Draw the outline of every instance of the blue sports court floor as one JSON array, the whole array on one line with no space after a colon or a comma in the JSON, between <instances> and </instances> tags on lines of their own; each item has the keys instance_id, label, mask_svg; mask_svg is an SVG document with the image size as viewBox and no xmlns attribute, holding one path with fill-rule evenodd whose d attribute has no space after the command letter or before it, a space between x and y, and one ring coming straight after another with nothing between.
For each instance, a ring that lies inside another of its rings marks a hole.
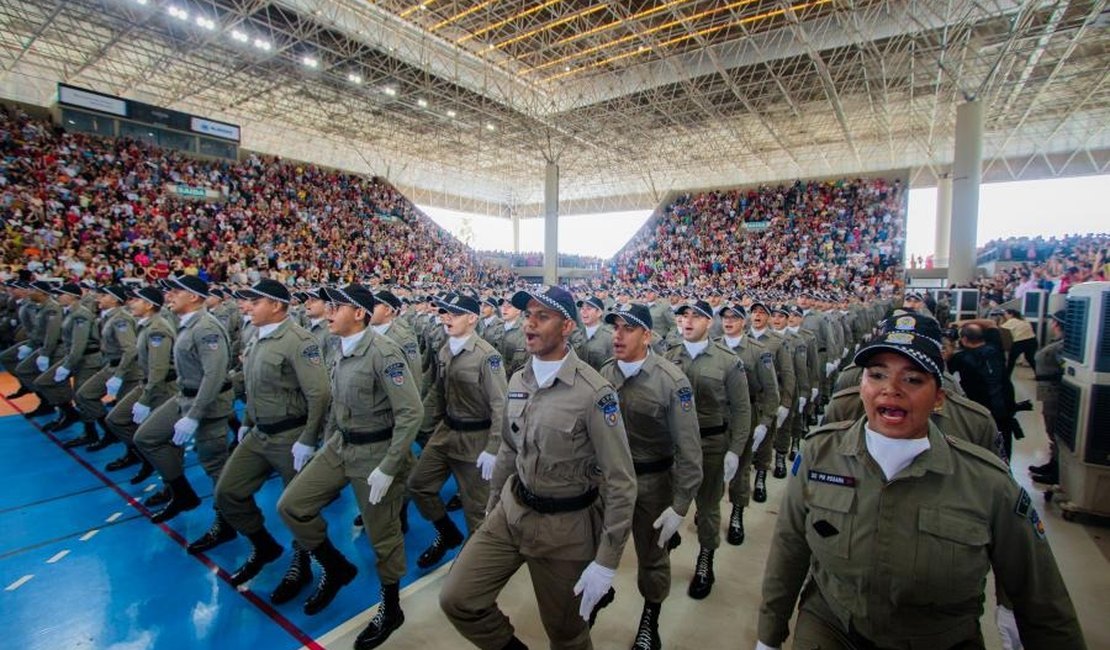
<instances>
[{"instance_id":1,"label":"blue sports court floor","mask_svg":"<svg viewBox=\"0 0 1110 650\"><path fill-rule=\"evenodd\" d=\"M79 424L55 436L37 428L48 419L33 422L17 414L0 417L0 471L6 489L0 491L0 625L4 638L1 646L26 650L72 648L126 650L220 648L321 648L315 640L377 603L379 589L372 550L362 529L351 526L357 510L350 489L324 511L333 543L359 567L359 575L324 612L309 618L300 608L311 586L292 602L275 608L267 597L288 567L290 536L274 510L282 484L273 476L256 496L271 532L286 547L286 554L238 592L226 579L249 555L249 543L241 537L204 555L187 555L184 545L204 533L211 521L211 484L191 453L187 454L187 475L206 503L162 525L153 525L140 501L162 485L156 475L138 487L127 484L135 468L109 474L102 467L123 452L122 444L97 453L64 450L59 442L79 434ZM434 537L434 529L409 505L410 531L406 537L409 572L401 587L432 571L417 569L415 559ZM18 402L25 409L34 407L34 397ZM449 481L443 494L452 495L455 487ZM460 512L455 512L456 524L465 526Z\"/></svg>"}]
</instances>

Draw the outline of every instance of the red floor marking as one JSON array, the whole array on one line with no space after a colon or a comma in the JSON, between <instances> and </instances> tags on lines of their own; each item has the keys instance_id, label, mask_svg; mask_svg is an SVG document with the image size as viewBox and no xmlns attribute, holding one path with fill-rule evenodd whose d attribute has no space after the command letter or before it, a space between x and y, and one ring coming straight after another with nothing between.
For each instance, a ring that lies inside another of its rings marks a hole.
<instances>
[{"instance_id":1,"label":"red floor marking","mask_svg":"<svg viewBox=\"0 0 1110 650\"><path fill-rule=\"evenodd\" d=\"M251 590L242 590L232 587L236 591L265 615L282 628L304 646L312 650L326 650L316 640L298 627ZM27 421L49 439L63 451L118 494L132 507L149 518L153 513L139 501L129 495L113 481L73 451L64 447L62 441L51 433L43 430L37 422L31 419ZM199 561L208 568L215 571L218 576L230 586L230 574L203 553L188 554ZM183 549L187 549L188 541L166 524L162 523L156 525ZM3 396L3 402L17 413L25 413L15 404Z\"/></svg>"}]
</instances>

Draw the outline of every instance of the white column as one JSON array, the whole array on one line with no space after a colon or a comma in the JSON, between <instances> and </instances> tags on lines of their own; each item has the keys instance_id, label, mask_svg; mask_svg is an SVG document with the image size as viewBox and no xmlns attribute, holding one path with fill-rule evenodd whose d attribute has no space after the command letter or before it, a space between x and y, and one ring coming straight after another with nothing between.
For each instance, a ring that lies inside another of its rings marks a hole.
<instances>
[{"instance_id":1,"label":"white column","mask_svg":"<svg viewBox=\"0 0 1110 650\"><path fill-rule=\"evenodd\" d=\"M548 162L545 171L545 188L544 201L545 205L544 222L544 283L550 285L558 284L558 249L559 185L559 169L557 164L553 162Z\"/></svg>"},{"instance_id":2,"label":"white column","mask_svg":"<svg viewBox=\"0 0 1110 650\"><path fill-rule=\"evenodd\" d=\"M948 282L962 284L973 280L976 270L976 248L981 172L983 119L982 103L976 100L964 103L957 108L955 139L955 150L952 177L952 209L949 245Z\"/></svg>"},{"instance_id":3,"label":"white column","mask_svg":"<svg viewBox=\"0 0 1110 650\"><path fill-rule=\"evenodd\" d=\"M513 253L520 253L520 218L516 209L510 209L509 216L511 220L513 243Z\"/></svg>"},{"instance_id":4,"label":"white column","mask_svg":"<svg viewBox=\"0 0 1110 650\"><path fill-rule=\"evenodd\" d=\"M946 268L949 264L949 250L952 215L952 175L950 171L939 175L938 179L935 232L934 268Z\"/></svg>"}]
</instances>

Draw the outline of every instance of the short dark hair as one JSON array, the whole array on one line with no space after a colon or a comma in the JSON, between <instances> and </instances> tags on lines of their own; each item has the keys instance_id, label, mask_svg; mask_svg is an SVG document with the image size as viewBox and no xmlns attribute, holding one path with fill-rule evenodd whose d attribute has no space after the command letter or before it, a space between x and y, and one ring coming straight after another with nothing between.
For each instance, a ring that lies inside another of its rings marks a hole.
<instances>
[{"instance_id":1,"label":"short dark hair","mask_svg":"<svg viewBox=\"0 0 1110 650\"><path fill-rule=\"evenodd\" d=\"M982 327L976 324L970 324L963 326L960 330L960 337L972 342L979 342L984 340L984 333Z\"/></svg>"}]
</instances>

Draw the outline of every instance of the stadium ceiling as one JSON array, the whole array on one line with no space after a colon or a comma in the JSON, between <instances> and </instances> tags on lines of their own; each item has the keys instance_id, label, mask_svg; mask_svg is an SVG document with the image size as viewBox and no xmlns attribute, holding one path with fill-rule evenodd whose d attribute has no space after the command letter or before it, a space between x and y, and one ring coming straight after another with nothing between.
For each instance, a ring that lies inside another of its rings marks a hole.
<instances>
[{"instance_id":1,"label":"stadium ceiling","mask_svg":"<svg viewBox=\"0 0 1110 650\"><path fill-rule=\"evenodd\" d=\"M956 105L973 97L985 103L984 154L989 178L1107 172L1110 163L1110 34L1106 0L576 0L173 0L6 0L0 7L0 95L48 106L60 81L244 125L244 147L387 176L418 202L494 214L540 212L546 161L560 164L563 213L652 207L671 190L905 168L926 182L951 162Z\"/></svg>"}]
</instances>

